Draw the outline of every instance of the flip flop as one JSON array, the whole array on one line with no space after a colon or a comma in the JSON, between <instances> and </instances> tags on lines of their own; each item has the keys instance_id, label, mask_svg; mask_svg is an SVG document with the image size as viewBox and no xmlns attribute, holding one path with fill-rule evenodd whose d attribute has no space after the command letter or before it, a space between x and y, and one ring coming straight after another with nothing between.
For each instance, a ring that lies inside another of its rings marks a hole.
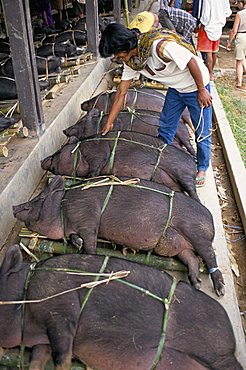
<instances>
[{"instance_id":1,"label":"flip flop","mask_svg":"<svg viewBox=\"0 0 246 370\"><path fill-rule=\"evenodd\" d=\"M196 180L196 187L199 188L203 187L204 186L206 181L205 182L206 178L207 177L202 176L204 177L197 177ZM199 182L202 182L200 185Z\"/></svg>"}]
</instances>

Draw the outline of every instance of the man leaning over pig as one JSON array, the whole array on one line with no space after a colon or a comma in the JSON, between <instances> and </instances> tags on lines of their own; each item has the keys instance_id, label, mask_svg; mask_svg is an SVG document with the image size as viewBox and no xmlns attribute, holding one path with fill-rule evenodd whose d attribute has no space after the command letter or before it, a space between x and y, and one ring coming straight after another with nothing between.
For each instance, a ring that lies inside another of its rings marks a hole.
<instances>
[{"instance_id":1,"label":"man leaning over pig","mask_svg":"<svg viewBox=\"0 0 246 370\"><path fill-rule=\"evenodd\" d=\"M209 73L202 60L196 56L192 45L180 36L166 29L150 28L146 21L147 32L141 34L135 29L129 29L118 23L109 24L102 33L99 48L100 55L105 58L113 56L115 60L123 61L124 67L122 78L114 102L107 120L101 133L104 135L111 130L122 106L127 92L132 80L139 77L140 72L144 76L168 86L165 102L160 117L159 137L167 144L172 144L182 112L188 107L195 130L197 148L197 167L196 184L198 188L204 186L206 178L206 172L209 166L211 152L212 98L210 94Z\"/></svg>"}]
</instances>

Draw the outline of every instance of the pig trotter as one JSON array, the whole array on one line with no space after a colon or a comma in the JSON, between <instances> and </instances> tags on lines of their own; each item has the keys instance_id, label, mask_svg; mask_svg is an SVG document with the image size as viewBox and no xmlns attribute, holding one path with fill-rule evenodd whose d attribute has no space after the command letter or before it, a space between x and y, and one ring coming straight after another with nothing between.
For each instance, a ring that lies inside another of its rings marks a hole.
<instances>
[{"instance_id":1,"label":"pig trotter","mask_svg":"<svg viewBox=\"0 0 246 370\"><path fill-rule=\"evenodd\" d=\"M41 345L37 345L32 348L31 359L30 363L29 370L44 370L47 362L51 357L51 349L50 345L43 345L39 344Z\"/></svg>"},{"instance_id":2,"label":"pig trotter","mask_svg":"<svg viewBox=\"0 0 246 370\"><path fill-rule=\"evenodd\" d=\"M218 296L223 296L225 293L224 281L222 275L221 271L217 268L212 268L214 269L210 269L209 272L211 276L211 280L212 279L215 291Z\"/></svg>"},{"instance_id":3,"label":"pig trotter","mask_svg":"<svg viewBox=\"0 0 246 370\"><path fill-rule=\"evenodd\" d=\"M77 234L71 234L70 236L70 240L73 246L75 246L81 253L81 250L83 246L83 239Z\"/></svg>"}]
</instances>

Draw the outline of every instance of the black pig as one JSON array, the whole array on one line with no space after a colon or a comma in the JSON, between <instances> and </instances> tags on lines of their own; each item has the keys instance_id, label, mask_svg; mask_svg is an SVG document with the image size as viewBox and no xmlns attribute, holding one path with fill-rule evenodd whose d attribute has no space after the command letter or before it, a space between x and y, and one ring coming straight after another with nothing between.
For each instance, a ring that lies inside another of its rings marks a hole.
<instances>
[{"instance_id":1,"label":"black pig","mask_svg":"<svg viewBox=\"0 0 246 370\"><path fill-rule=\"evenodd\" d=\"M15 80L11 78L3 76L0 76L0 100L4 100L15 99L17 98L17 93Z\"/></svg>"},{"instance_id":2,"label":"black pig","mask_svg":"<svg viewBox=\"0 0 246 370\"><path fill-rule=\"evenodd\" d=\"M56 72L60 72L61 68L61 58L55 57L50 57L46 58L37 56L36 59L38 74L41 75L46 73L46 67L48 73ZM1 74L6 77L15 78L13 69L12 58L9 58L1 67Z\"/></svg>"},{"instance_id":3,"label":"black pig","mask_svg":"<svg viewBox=\"0 0 246 370\"><path fill-rule=\"evenodd\" d=\"M56 43L53 43L49 44L45 44L41 46L37 49L37 55L42 57L55 56L60 57L71 56L75 56L77 52L77 49L75 45L68 43L64 44Z\"/></svg>"},{"instance_id":4,"label":"black pig","mask_svg":"<svg viewBox=\"0 0 246 370\"><path fill-rule=\"evenodd\" d=\"M111 132L106 136L96 135L83 141L65 145L53 155L48 157L41 162L43 169L48 170L56 174L71 176L86 177L92 177L107 174L114 174L118 176L136 176L145 179L154 181L165 185L176 191L186 191L193 199L198 199L195 186L196 170L195 162L190 155L171 145L166 145L158 138L135 132L122 131L124 132Z\"/></svg>"},{"instance_id":5,"label":"black pig","mask_svg":"<svg viewBox=\"0 0 246 370\"><path fill-rule=\"evenodd\" d=\"M4 131L5 130L17 122L15 118L11 117L6 117L2 116L2 118L0 115L0 132Z\"/></svg>"},{"instance_id":6,"label":"black pig","mask_svg":"<svg viewBox=\"0 0 246 370\"><path fill-rule=\"evenodd\" d=\"M137 250L153 250L158 254L164 256L177 256L188 268L190 281L196 288L200 289L199 266L198 259L193 252L198 253L203 259L210 271L216 293L220 295L224 294L224 288L222 274L218 268L212 244L214 236L214 228L212 215L206 207L182 193L176 192L173 197L169 188L153 182L143 180L137 185L133 186L119 185L121 184L90 187L85 190L79 187L65 191L64 181L61 176L56 176L43 192L30 201L13 207L14 216L25 223L26 227L51 239L61 239L65 237L69 237L73 245L79 248L83 248L87 254L96 254L97 237ZM93 183L92 178L89 183Z\"/></svg>"},{"instance_id":7,"label":"black pig","mask_svg":"<svg viewBox=\"0 0 246 370\"><path fill-rule=\"evenodd\" d=\"M127 107L134 109L138 109L149 110L160 113L162 111L165 99L165 95L155 90L150 90L146 88L137 89L135 88L129 88L127 92L125 101L123 109L127 111ZM84 111L89 111L94 108L96 108L100 111L102 111L105 113L109 113L115 98L116 90L112 91L107 91L100 94L86 101L81 104L81 109Z\"/></svg>"},{"instance_id":8,"label":"black pig","mask_svg":"<svg viewBox=\"0 0 246 370\"><path fill-rule=\"evenodd\" d=\"M0 301L40 300L68 290L77 289L39 303L0 305L0 346L10 348L21 345L32 348L31 362L29 369L43 369L52 352L56 370L70 370L72 355L92 368L99 370L147 370L151 369L162 370L180 369L185 370L243 370L235 356L235 340L231 324L224 308L216 301L204 293L196 290L186 283L179 281L175 287L175 280L168 274L154 268L111 257L108 261L101 256L94 256L69 254L50 258L40 262L32 269L31 277L25 291L26 278L31 268L30 263L24 262L17 244L8 249L0 269ZM89 289L78 287L96 279L88 273L98 274L100 270L105 274L121 271L129 271L129 276L93 287L87 303L86 298ZM164 339L159 360L157 354L162 335ZM167 323L166 334L163 329L164 319ZM164 304L164 299L168 299L170 305ZM152 293L154 297L149 296L148 292ZM75 274L68 274L69 270Z\"/></svg>"},{"instance_id":9,"label":"black pig","mask_svg":"<svg viewBox=\"0 0 246 370\"><path fill-rule=\"evenodd\" d=\"M69 41L71 43L76 46L82 46L86 45L87 39L87 33L86 31L74 30L68 30L58 34L55 39L56 44L57 43L61 43Z\"/></svg>"},{"instance_id":10,"label":"black pig","mask_svg":"<svg viewBox=\"0 0 246 370\"><path fill-rule=\"evenodd\" d=\"M159 120L159 113L145 110L137 110L133 112L127 112L121 111L114 123L113 131L125 130L138 132L154 136L158 136ZM108 117L108 114L99 113L98 109L92 109L74 125L64 130L64 134L69 137L74 136L80 139L99 133L100 133ZM193 147L191 145L188 131L182 120L179 125L175 137L176 141L175 145L181 147L179 143L182 143L182 147L184 147L194 158L195 154Z\"/></svg>"}]
</instances>

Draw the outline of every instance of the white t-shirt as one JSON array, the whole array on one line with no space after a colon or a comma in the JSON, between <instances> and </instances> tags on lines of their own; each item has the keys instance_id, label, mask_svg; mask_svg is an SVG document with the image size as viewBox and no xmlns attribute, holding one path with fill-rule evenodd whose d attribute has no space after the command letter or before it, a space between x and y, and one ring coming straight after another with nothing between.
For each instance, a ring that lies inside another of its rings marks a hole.
<instances>
[{"instance_id":1,"label":"white t-shirt","mask_svg":"<svg viewBox=\"0 0 246 370\"><path fill-rule=\"evenodd\" d=\"M229 0L203 0L202 11L200 21L205 27L204 27L209 40L214 41L219 40L222 34L222 29L226 23L226 17L229 17L232 13Z\"/></svg>"},{"instance_id":2,"label":"white t-shirt","mask_svg":"<svg viewBox=\"0 0 246 370\"><path fill-rule=\"evenodd\" d=\"M192 57L196 60L203 76L203 82L205 87L209 82L209 73L207 68L204 64L202 59L192 54L189 50L175 42L168 42L164 49L164 56L172 61L168 62L164 62L157 54L156 47L160 40L155 40L152 45L151 50L151 56L147 59L147 63L141 71L141 74L149 78L173 88L180 92L192 92L197 90L197 86L187 66L188 63ZM122 80L130 80L139 77L140 72L133 70L125 64L122 76Z\"/></svg>"}]
</instances>

